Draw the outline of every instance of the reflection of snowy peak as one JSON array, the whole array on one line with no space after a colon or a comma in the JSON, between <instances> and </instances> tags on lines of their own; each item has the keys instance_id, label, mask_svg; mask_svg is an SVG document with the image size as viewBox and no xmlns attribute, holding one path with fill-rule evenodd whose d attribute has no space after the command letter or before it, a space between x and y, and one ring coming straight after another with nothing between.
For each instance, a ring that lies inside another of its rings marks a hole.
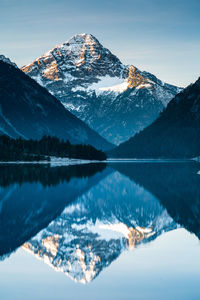
<instances>
[{"instance_id":1,"label":"reflection of snowy peak","mask_svg":"<svg viewBox=\"0 0 200 300\"><path fill-rule=\"evenodd\" d=\"M136 67L123 65L120 60L107 49L103 47L95 37L89 34L77 34L68 41L55 47L51 50L28 65L23 67L22 70L46 88L53 94L73 113L87 123L94 129L110 141L118 144L127 139L153 121L167 104L180 90L176 87L162 82L153 75L149 73L140 71Z\"/></svg>"},{"instance_id":2,"label":"reflection of snowy peak","mask_svg":"<svg viewBox=\"0 0 200 300\"><path fill-rule=\"evenodd\" d=\"M45 165L13 165L11 164L7 166L0 165L0 171L1 175L0 180L0 257L4 255L12 252L26 241L33 237L61 214L67 205L81 195L87 192L92 186L97 184L103 178L108 175L109 170L104 170L104 164L99 164L81 165L65 167L52 167Z\"/></svg>"},{"instance_id":3,"label":"reflection of snowy peak","mask_svg":"<svg viewBox=\"0 0 200 300\"><path fill-rule=\"evenodd\" d=\"M24 245L24 248L30 251L57 270L63 272L75 281L84 283L89 282L95 278L105 267L111 264L113 260L119 256L121 252L127 249L134 249L139 243L151 241L163 232L176 228L177 226L169 216L164 208L160 205L158 200L148 192L124 176L120 175L117 171L108 176L65 209L61 215L46 228Z\"/></svg>"}]
</instances>

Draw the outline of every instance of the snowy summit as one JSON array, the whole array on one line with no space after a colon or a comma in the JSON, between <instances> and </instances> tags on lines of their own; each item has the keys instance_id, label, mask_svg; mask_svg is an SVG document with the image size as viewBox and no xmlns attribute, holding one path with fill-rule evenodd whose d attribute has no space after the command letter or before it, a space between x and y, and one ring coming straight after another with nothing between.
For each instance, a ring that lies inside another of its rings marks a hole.
<instances>
[{"instance_id":1,"label":"snowy summit","mask_svg":"<svg viewBox=\"0 0 200 300\"><path fill-rule=\"evenodd\" d=\"M153 75L147 72L141 71L133 65L125 65L108 49L103 46L92 34L76 34L66 42L55 47L28 65L23 67L22 70L34 79L41 85L45 87L58 99L62 102L65 107L104 137L113 143L118 144L128 139L135 133L141 130L157 118L159 114L168 103L180 90L180 89L172 85L164 83Z\"/></svg>"}]
</instances>

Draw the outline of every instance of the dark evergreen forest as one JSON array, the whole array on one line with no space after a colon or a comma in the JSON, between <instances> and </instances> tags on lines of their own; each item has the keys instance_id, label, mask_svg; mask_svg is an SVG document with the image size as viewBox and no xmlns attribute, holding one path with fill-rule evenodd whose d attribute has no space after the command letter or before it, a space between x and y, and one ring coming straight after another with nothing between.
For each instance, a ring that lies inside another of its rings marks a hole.
<instances>
[{"instance_id":1,"label":"dark evergreen forest","mask_svg":"<svg viewBox=\"0 0 200 300\"><path fill-rule=\"evenodd\" d=\"M105 160L106 156L103 151L95 149L92 145L81 145L83 144L74 145L67 141L61 140L56 137L44 136L39 140L26 140L21 138L13 139L5 135L0 137L0 161L33 161L50 160L50 156L60 157L64 158L64 157L76 159L97 160Z\"/></svg>"}]
</instances>

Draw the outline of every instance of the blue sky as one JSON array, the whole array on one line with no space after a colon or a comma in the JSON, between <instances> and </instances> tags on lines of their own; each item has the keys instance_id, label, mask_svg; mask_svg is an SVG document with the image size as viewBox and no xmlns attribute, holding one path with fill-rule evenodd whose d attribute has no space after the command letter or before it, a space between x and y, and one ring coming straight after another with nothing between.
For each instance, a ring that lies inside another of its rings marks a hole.
<instances>
[{"instance_id":1,"label":"blue sky","mask_svg":"<svg viewBox=\"0 0 200 300\"><path fill-rule=\"evenodd\" d=\"M9 57L20 66L28 63L50 49L55 45L63 42L67 40L73 35L77 33L91 33L106 47L119 57L123 63L132 64L143 70L150 71L166 82L172 83L181 86L185 86L194 81L200 76L200 0L166 0L115 0L111 1L102 0L100 1L84 0L0 0L0 53Z\"/></svg>"}]
</instances>

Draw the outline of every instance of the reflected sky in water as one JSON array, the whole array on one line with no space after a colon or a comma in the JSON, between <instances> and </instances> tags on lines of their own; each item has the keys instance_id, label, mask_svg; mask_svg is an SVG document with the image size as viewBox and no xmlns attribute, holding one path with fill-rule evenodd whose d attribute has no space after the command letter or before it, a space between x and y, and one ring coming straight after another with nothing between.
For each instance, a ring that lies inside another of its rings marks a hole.
<instances>
[{"instance_id":1,"label":"reflected sky in water","mask_svg":"<svg viewBox=\"0 0 200 300\"><path fill-rule=\"evenodd\" d=\"M131 163L97 164L65 167L33 166L0 166L1 175L0 184L0 293L1 299L129 299L199 299L200 267L199 257L200 253L200 175L197 174L200 169L200 164L195 163Z\"/></svg>"}]
</instances>

